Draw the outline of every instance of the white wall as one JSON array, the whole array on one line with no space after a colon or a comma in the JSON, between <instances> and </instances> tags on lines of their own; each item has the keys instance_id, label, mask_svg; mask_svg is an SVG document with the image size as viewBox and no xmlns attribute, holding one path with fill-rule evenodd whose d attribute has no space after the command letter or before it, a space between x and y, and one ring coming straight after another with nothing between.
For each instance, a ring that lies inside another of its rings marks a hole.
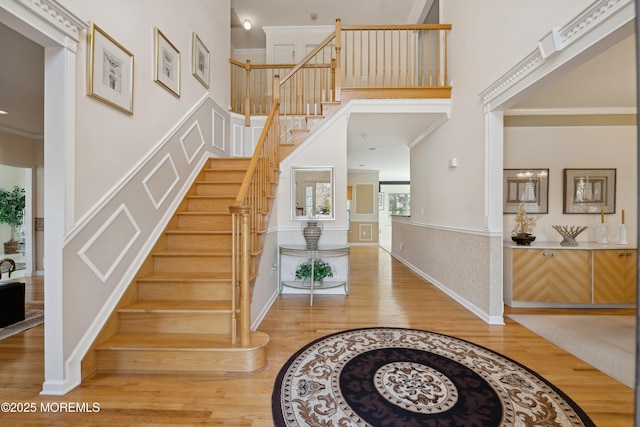
<instances>
[{"instance_id":1,"label":"white wall","mask_svg":"<svg viewBox=\"0 0 640 427\"><path fill-rule=\"evenodd\" d=\"M87 47L85 42L79 47L77 59L77 131L76 198L75 214L77 219L89 210L134 167L139 160L170 132L175 123L207 93L220 105L229 106L229 49L230 43L229 0L189 0L180 2L169 0L113 0L108 2L93 0L60 0L63 4L84 20L94 22L134 55L134 116L129 116L85 95ZM158 27L181 53L181 76L180 99L175 97L153 80L154 27ZM211 53L211 83L208 91L191 73L192 34L195 30Z\"/></svg>"},{"instance_id":2,"label":"white wall","mask_svg":"<svg viewBox=\"0 0 640 427\"><path fill-rule=\"evenodd\" d=\"M299 63L307 54L308 47L314 48L324 40L331 32L335 30L335 26L303 26L299 27L289 26L287 27L264 27L266 38L266 63L271 64L276 63L283 64ZM293 45L293 55L290 61L284 61L274 62L274 45Z\"/></svg>"},{"instance_id":3,"label":"white wall","mask_svg":"<svg viewBox=\"0 0 640 427\"><path fill-rule=\"evenodd\" d=\"M578 236L577 242L594 242L598 240L597 229L601 219L600 214L563 214L563 169L568 168L616 168L616 215L605 215L605 221L612 228L617 228L621 220L620 211L625 209L625 222L628 228L628 239L631 246L636 244L637 193L636 174L636 156L637 146L636 126L569 126L565 127L505 127L504 168L549 168L549 213L541 215L534 232L537 242L560 242L563 238L550 226L555 225L579 225L590 227ZM509 241L514 222L515 215L507 213L504 217L504 238Z\"/></svg>"}]
</instances>

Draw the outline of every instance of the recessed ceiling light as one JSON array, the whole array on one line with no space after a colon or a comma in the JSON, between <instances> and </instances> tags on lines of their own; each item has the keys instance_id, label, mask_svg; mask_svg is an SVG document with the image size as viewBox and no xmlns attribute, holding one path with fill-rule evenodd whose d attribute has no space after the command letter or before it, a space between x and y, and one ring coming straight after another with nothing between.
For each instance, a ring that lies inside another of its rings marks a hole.
<instances>
[{"instance_id":1,"label":"recessed ceiling light","mask_svg":"<svg viewBox=\"0 0 640 427\"><path fill-rule=\"evenodd\" d=\"M379 149L380 148L374 147L370 147L369 150L371 151L375 151Z\"/></svg>"},{"instance_id":2,"label":"recessed ceiling light","mask_svg":"<svg viewBox=\"0 0 640 427\"><path fill-rule=\"evenodd\" d=\"M245 19L243 23L243 28L246 30L250 30L252 28L252 24L250 20L249 19Z\"/></svg>"},{"instance_id":3,"label":"recessed ceiling light","mask_svg":"<svg viewBox=\"0 0 640 427\"><path fill-rule=\"evenodd\" d=\"M8 111L0 110L0 115L6 115L10 114Z\"/></svg>"}]
</instances>

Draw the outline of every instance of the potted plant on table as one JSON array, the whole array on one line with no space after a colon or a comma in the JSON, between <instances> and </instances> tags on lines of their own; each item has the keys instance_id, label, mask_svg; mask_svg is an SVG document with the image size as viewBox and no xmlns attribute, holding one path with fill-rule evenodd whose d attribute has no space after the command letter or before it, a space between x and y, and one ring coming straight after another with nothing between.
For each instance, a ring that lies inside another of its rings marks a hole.
<instances>
[{"instance_id":1,"label":"potted plant on table","mask_svg":"<svg viewBox=\"0 0 640 427\"><path fill-rule=\"evenodd\" d=\"M313 266L314 286L320 286L324 277L333 277L333 271L330 264L321 260L314 260ZM310 261L298 266L295 272L295 278L298 280L304 280L304 286L310 286L310 283L312 271L312 266Z\"/></svg>"},{"instance_id":2,"label":"potted plant on table","mask_svg":"<svg viewBox=\"0 0 640 427\"><path fill-rule=\"evenodd\" d=\"M9 254L18 253L19 242L15 239L18 227L22 225L25 205L25 190L15 185L14 188L10 191L0 187L0 223L5 223L11 226L11 237L9 241L4 242L4 253Z\"/></svg>"},{"instance_id":3,"label":"potted plant on table","mask_svg":"<svg viewBox=\"0 0 640 427\"><path fill-rule=\"evenodd\" d=\"M517 245L528 246L534 241L536 237L532 235L533 229L536 225L539 217L531 217L526 214L524 203L520 203L515 220L515 225L512 231L512 239Z\"/></svg>"}]
</instances>

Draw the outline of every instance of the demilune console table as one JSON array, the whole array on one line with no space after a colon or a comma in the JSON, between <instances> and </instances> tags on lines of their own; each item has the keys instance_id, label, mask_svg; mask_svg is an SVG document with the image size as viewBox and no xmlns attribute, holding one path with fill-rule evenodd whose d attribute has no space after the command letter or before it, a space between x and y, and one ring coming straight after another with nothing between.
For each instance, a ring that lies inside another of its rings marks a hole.
<instances>
[{"instance_id":1,"label":"demilune console table","mask_svg":"<svg viewBox=\"0 0 640 427\"><path fill-rule=\"evenodd\" d=\"M316 249L309 249L304 245L292 245L288 246L286 245L279 248L279 279L280 293L282 293L283 287L287 287L308 290L310 295L310 306L313 306L314 279L313 281L313 268L312 269L312 275L309 282L306 287L303 280L285 281L282 280L282 256L288 256L302 258L307 258L313 267L314 261L325 258L329 258L346 257L346 276L344 279L330 280L324 278L321 285L316 287L319 289L324 289L340 287L344 287L345 293L349 295L349 258L350 248L348 245L342 246L332 246L320 247Z\"/></svg>"}]
</instances>

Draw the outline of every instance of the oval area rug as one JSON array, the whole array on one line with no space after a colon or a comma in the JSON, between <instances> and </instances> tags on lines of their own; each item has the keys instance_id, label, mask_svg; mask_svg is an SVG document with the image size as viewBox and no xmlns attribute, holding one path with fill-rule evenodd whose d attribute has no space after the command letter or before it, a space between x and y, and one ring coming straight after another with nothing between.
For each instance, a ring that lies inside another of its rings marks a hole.
<instances>
[{"instance_id":1,"label":"oval area rug","mask_svg":"<svg viewBox=\"0 0 640 427\"><path fill-rule=\"evenodd\" d=\"M514 361L489 349L458 338L422 330L378 327L343 331L319 339L305 346L289 359L277 376L272 397L273 420L277 427L304 426L387 426L391 427L432 426L478 427L509 426L596 426L589 418L568 396L534 372Z\"/></svg>"}]
</instances>

